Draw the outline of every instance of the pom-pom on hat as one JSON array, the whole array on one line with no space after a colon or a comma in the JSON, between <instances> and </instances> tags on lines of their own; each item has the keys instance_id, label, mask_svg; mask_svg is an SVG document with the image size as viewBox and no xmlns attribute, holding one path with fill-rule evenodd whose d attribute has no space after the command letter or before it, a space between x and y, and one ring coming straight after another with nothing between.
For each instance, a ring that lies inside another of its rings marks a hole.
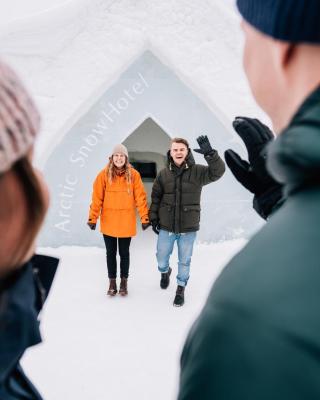
<instances>
[{"instance_id":1,"label":"pom-pom on hat","mask_svg":"<svg viewBox=\"0 0 320 400\"><path fill-rule=\"evenodd\" d=\"M298 43L320 43L320 0L237 0L237 6L241 15L246 22L265 34L279 40Z\"/></svg>"},{"instance_id":2,"label":"pom-pom on hat","mask_svg":"<svg viewBox=\"0 0 320 400\"><path fill-rule=\"evenodd\" d=\"M28 153L34 143L37 134L39 130L40 118L37 110L33 102L29 96L20 80L10 67L0 60L0 174L10 169L13 164Z\"/></svg>"}]
</instances>

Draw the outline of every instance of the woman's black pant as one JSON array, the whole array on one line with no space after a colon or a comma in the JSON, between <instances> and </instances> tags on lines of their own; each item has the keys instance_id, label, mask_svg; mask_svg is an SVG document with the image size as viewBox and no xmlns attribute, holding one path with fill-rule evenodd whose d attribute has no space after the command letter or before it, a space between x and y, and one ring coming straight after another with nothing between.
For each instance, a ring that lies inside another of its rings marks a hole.
<instances>
[{"instance_id":1,"label":"woman's black pant","mask_svg":"<svg viewBox=\"0 0 320 400\"><path fill-rule=\"evenodd\" d=\"M109 279L113 279L117 277L117 242L119 247L120 263L120 278L128 278L129 272L130 255L129 250L131 239L131 237L125 238L119 238L106 235L103 235L106 248L106 257L107 261L108 275Z\"/></svg>"}]
</instances>

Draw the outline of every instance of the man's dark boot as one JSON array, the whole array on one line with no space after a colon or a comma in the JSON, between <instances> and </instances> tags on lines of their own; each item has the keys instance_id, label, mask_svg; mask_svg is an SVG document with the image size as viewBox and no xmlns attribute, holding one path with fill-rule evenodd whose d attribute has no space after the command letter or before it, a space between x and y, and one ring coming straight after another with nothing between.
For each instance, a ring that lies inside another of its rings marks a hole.
<instances>
[{"instance_id":1,"label":"man's dark boot","mask_svg":"<svg viewBox=\"0 0 320 400\"><path fill-rule=\"evenodd\" d=\"M107 292L108 295L111 296L115 296L117 292L117 290L116 279L111 278L110 280L109 278L109 288Z\"/></svg>"},{"instance_id":2,"label":"man's dark boot","mask_svg":"<svg viewBox=\"0 0 320 400\"><path fill-rule=\"evenodd\" d=\"M179 307L183 306L184 302L184 293L185 287L179 285L177 286L176 295L173 304L174 306Z\"/></svg>"},{"instance_id":3,"label":"man's dark boot","mask_svg":"<svg viewBox=\"0 0 320 400\"><path fill-rule=\"evenodd\" d=\"M127 285L127 278L121 278L119 294L122 296L126 296L128 294Z\"/></svg>"},{"instance_id":4,"label":"man's dark boot","mask_svg":"<svg viewBox=\"0 0 320 400\"><path fill-rule=\"evenodd\" d=\"M163 289L167 289L168 285L169 287L170 279L170 275L172 270L169 266L168 272L165 273L161 273L160 287Z\"/></svg>"}]
</instances>

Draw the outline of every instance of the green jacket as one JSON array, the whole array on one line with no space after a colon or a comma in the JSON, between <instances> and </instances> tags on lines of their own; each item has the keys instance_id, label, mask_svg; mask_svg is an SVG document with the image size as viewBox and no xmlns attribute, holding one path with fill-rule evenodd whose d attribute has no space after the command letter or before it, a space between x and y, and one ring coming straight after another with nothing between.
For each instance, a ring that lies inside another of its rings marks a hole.
<instances>
[{"instance_id":1,"label":"green jacket","mask_svg":"<svg viewBox=\"0 0 320 400\"><path fill-rule=\"evenodd\" d=\"M202 187L219 179L225 173L225 166L223 161L219 156L216 150L205 158L209 166L200 165L195 163L191 150L190 149L185 162L180 168L175 165L172 160L169 151L167 156L168 160L168 164L166 168L162 169L157 176L154 182L151 195L152 201L150 208L149 217L150 221L159 223L160 228L171 232L180 233L190 232L199 230L200 222L200 202Z\"/></svg>"},{"instance_id":2,"label":"green jacket","mask_svg":"<svg viewBox=\"0 0 320 400\"><path fill-rule=\"evenodd\" d=\"M227 265L214 285L205 306L190 332L182 354L179 400L305 400L320 399L320 88L304 102L286 130L268 148L268 168L274 177L285 184L288 199L271 217L265 226L255 235L241 252Z\"/></svg>"}]
</instances>

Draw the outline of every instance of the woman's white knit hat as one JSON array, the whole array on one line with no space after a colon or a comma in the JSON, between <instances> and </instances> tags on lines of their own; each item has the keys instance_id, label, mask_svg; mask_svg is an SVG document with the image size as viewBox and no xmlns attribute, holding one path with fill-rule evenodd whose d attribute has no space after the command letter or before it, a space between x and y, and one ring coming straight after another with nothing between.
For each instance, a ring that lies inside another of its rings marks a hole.
<instances>
[{"instance_id":1,"label":"woman's white knit hat","mask_svg":"<svg viewBox=\"0 0 320 400\"><path fill-rule=\"evenodd\" d=\"M23 85L15 73L4 63L0 60L0 174L10 169L15 162L27 154L34 143L37 134L39 130L40 118L37 110L33 102L27 93Z\"/></svg>"},{"instance_id":2,"label":"woman's white knit hat","mask_svg":"<svg viewBox=\"0 0 320 400\"><path fill-rule=\"evenodd\" d=\"M117 153L121 153L124 154L128 159L128 151L126 147L122 144L117 144L114 148L112 152L112 156L113 155Z\"/></svg>"}]
</instances>

